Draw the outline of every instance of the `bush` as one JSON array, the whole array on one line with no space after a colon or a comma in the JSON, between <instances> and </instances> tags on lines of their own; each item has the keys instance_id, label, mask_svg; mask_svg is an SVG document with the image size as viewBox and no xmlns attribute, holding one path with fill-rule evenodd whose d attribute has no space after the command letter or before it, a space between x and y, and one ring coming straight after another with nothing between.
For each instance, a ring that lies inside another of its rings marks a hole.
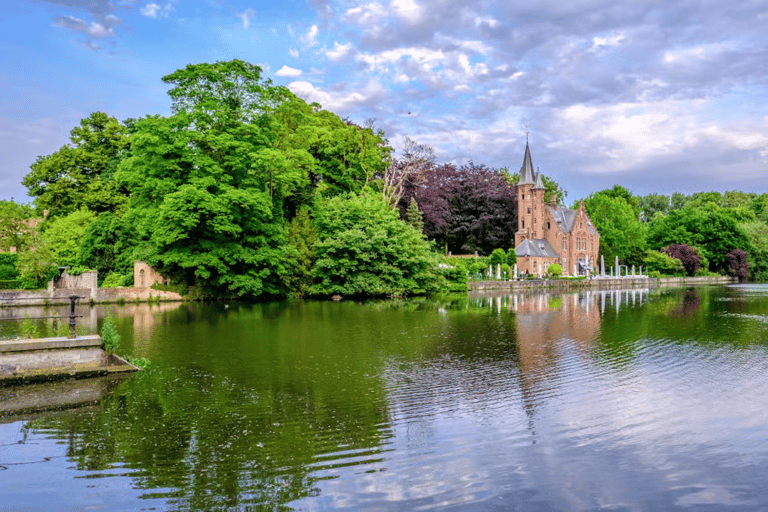
<instances>
[{"instance_id":1,"label":"bush","mask_svg":"<svg viewBox=\"0 0 768 512\"><path fill-rule=\"evenodd\" d=\"M663 252L670 256L679 260L688 276L693 276L702 265L701 258L697 249L693 248L686 244L673 244L662 249Z\"/></svg>"},{"instance_id":2,"label":"bush","mask_svg":"<svg viewBox=\"0 0 768 512\"><path fill-rule=\"evenodd\" d=\"M124 282L125 276L119 273L115 272L110 272L105 278L101 285L102 288L115 288L123 285L122 283Z\"/></svg>"},{"instance_id":3,"label":"bush","mask_svg":"<svg viewBox=\"0 0 768 512\"><path fill-rule=\"evenodd\" d=\"M547 274L554 276L561 276L562 274L562 268L559 264L555 263L549 266L547 270Z\"/></svg>"},{"instance_id":4,"label":"bush","mask_svg":"<svg viewBox=\"0 0 768 512\"><path fill-rule=\"evenodd\" d=\"M682 262L678 259L672 257L665 253L656 251L646 250L643 260L644 267L650 274L655 271L662 275L670 275L681 274L684 270Z\"/></svg>"},{"instance_id":5,"label":"bush","mask_svg":"<svg viewBox=\"0 0 768 512\"><path fill-rule=\"evenodd\" d=\"M464 292L468 290L467 282L468 284L467 272L465 268L459 265L453 266L443 264L442 266L438 266L436 270L444 279L443 287L445 291L454 292Z\"/></svg>"},{"instance_id":6,"label":"bush","mask_svg":"<svg viewBox=\"0 0 768 512\"><path fill-rule=\"evenodd\" d=\"M335 295L396 296L408 294L423 294L436 290L439 285L439 277L433 270L435 265L427 243L423 236L399 218L399 214L383 202L381 195L364 189L359 195L353 193L320 201L315 210L318 239L315 244L316 258L313 274L315 281L311 288L311 293L319 295Z\"/></svg>"},{"instance_id":7,"label":"bush","mask_svg":"<svg viewBox=\"0 0 768 512\"><path fill-rule=\"evenodd\" d=\"M101 331L102 342L105 350L108 354L113 354L119 345L120 335L118 334L111 315L111 310L107 308L105 317Z\"/></svg>"},{"instance_id":8,"label":"bush","mask_svg":"<svg viewBox=\"0 0 768 512\"><path fill-rule=\"evenodd\" d=\"M494 266L494 269L497 265L506 264L507 262L507 256L506 252L502 249L496 248L498 249L494 249L488 259L489 260L489 264Z\"/></svg>"}]
</instances>

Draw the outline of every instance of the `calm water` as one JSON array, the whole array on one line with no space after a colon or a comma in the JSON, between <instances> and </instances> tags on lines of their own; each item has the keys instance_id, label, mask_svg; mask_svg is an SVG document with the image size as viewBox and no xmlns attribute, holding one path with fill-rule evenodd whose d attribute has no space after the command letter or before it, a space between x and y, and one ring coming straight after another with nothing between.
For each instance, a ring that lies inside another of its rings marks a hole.
<instances>
[{"instance_id":1,"label":"calm water","mask_svg":"<svg viewBox=\"0 0 768 512\"><path fill-rule=\"evenodd\" d=\"M378 510L643 511L676 510L768 510L768 285L574 294L527 294L394 302L306 302L239 305L235 303L114 307L124 353L152 360L152 367L124 381L94 385L103 398L90 405L0 420L0 510ZM84 310L94 329L104 311Z\"/></svg>"}]
</instances>

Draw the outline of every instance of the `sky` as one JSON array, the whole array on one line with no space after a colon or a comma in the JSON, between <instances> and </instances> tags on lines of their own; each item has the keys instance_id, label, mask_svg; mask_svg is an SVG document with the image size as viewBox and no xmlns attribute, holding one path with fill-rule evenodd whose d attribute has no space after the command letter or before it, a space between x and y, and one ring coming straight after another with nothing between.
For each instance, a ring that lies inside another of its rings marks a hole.
<instances>
[{"instance_id":1,"label":"sky","mask_svg":"<svg viewBox=\"0 0 768 512\"><path fill-rule=\"evenodd\" d=\"M330 111L360 124L372 119L398 151L406 137L434 147L438 162L468 163L519 170L528 137L535 167L566 189L568 203L617 184L636 194L734 190L768 193L768 1L548 0L295 0L286 2L231 0L22 0L5 3L0 25L0 198L29 202L21 180L38 156L51 154L69 142L69 131L95 110L121 119L170 114L170 101L162 77L189 64L240 59L262 66L266 77Z\"/></svg>"}]
</instances>

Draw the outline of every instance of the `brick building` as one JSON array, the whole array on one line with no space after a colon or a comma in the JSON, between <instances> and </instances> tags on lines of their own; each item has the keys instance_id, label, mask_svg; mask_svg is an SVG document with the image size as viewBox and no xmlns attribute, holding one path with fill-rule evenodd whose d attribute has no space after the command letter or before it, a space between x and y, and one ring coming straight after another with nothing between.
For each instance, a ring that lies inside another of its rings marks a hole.
<instances>
[{"instance_id":1,"label":"brick building","mask_svg":"<svg viewBox=\"0 0 768 512\"><path fill-rule=\"evenodd\" d=\"M526 272L536 275L544 273L553 262L562 265L563 275L586 275L595 270L599 249L599 235L586 212L582 200L577 210L566 208L557 205L556 196L550 197L548 203L545 198L545 192L540 173L534 172L528 143L526 146L524 160L520 172L521 177L518 186L518 230L515 235L515 251L517 255L517 264L521 274Z\"/></svg>"}]
</instances>

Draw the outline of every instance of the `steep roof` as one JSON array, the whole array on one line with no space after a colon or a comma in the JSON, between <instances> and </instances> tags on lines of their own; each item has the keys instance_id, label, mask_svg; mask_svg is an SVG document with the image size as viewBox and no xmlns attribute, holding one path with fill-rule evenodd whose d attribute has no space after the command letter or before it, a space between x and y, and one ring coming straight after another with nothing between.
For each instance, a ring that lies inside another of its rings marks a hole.
<instances>
[{"instance_id":1,"label":"steep roof","mask_svg":"<svg viewBox=\"0 0 768 512\"><path fill-rule=\"evenodd\" d=\"M537 172L536 175L534 189L545 189L541 176L541 172Z\"/></svg>"},{"instance_id":2,"label":"steep roof","mask_svg":"<svg viewBox=\"0 0 768 512\"><path fill-rule=\"evenodd\" d=\"M514 250L518 257L524 257L528 256L535 257L541 257L558 258L559 256L557 252L552 247L548 241L543 239L536 239L532 240L525 240L518 245Z\"/></svg>"},{"instance_id":3,"label":"steep roof","mask_svg":"<svg viewBox=\"0 0 768 512\"><path fill-rule=\"evenodd\" d=\"M575 225L575 221L578 215L578 210L558 206L555 208L548 206L548 207L561 231L564 232L571 233ZM588 218L587 220L588 228L591 234L596 235L599 233Z\"/></svg>"},{"instance_id":4,"label":"steep roof","mask_svg":"<svg viewBox=\"0 0 768 512\"><path fill-rule=\"evenodd\" d=\"M523 164L520 170L520 180L518 185L534 185L534 172L528 142L526 142L526 146Z\"/></svg>"}]
</instances>

